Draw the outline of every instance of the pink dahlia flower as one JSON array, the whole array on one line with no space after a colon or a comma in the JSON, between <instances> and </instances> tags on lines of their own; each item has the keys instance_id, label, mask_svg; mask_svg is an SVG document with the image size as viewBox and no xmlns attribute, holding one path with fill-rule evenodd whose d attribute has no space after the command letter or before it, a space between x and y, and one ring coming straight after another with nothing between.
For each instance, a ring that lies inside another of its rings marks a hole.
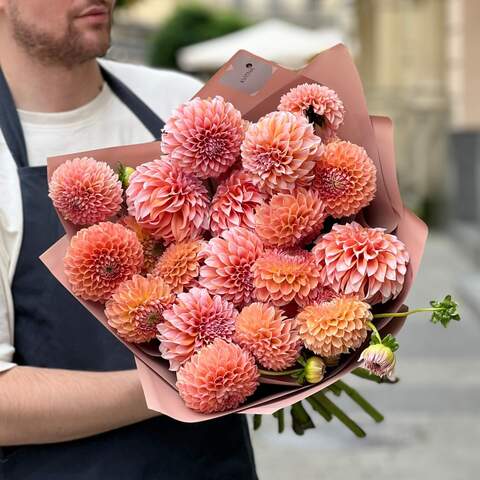
<instances>
[{"instance_id":1,"label":"pink dahlia flower","mask_svg":"<svg viewBox=\"0 0 480 480\"><path fill-rule=\"evenodd\" d=\"M376 189L376 169L372 160L368 155L364 148L346 141L338 141L326 145L324 152L317 163L314 171L315 178L311 187L319 193L325 205L326 212L336 218L347 217L357 213L371 202L375 195Z\"/></svg>"},{"instance_id":2,"label":"pink dahlia flower","mask_svg":"<svg viewBox=\"0 0 480 480\"><path fill-rule=\"evenodd\" d=\"M136 343L148 342L156 338L157 330L157 324L163 320L163 311L174 302L175 298L167 284L161 279L152 276L144 277L135 274L132 278L122 283L106 303L105 313L109 325L117 332L120 337L129 342Z\"/></svg>"},{"instance_id":3,"label":"pink dahlia flower","mask_svg":"<svg viewBox=\"0 0 480 480\"><path fill-rule=\"evenodd\" d=\"M225 230L231 227L244 227L253 230L255 227L255 210L266 198L265 194L261 193L248 174L242 171L235 171L219 186L213 198L210 211L210 229L213 235L219 235Z\"/></svg>"},{"instance_id":4,"label":"pink dahlia flower","mask_svg":"<svg viewBox=\"0 0 480 480\"><path fill-rule=\"evenodd\" d=\"M165 132L162 136L162 152L167 154L185 170L201 178L217 177L231 167L239 157L241 144L244 136L244 127L241 114L232 104L219 96L209 99L201 99L197 97L181 105L168 120L165 127Z\"/></svg>"},{"instance_id":5,"label":"pink dahlia flower","mask_svg":"<svg viewBox=\"0 0 480 480\"><path fill-rule=\"evenodd\" d=\"M157 239L162 239L169 243L173 241L180 241L194 237L204 229L208 227L208 215L209 201L207 191L200 180L193 175L184 172L182 168L164 156L161 160L156 160L139 166L130 178L130 184L127 190L127 201L129 213L136 218L137 222Z\"/></svg>"},{"instance_id":6,"label":"pink dahlia flower","mask_svg":"<svg viewBox=\"0 0 480 480\"><path fill-rule=\"evenodd\" d=\"M103 162L99 162L92 158L84 157L66 161L55 170L49 183L49 195L55 207L59 211L63 218L77 225L86 226L107 220L119 211L122 201L122 186L118 176L110 166Z\"/></svg>"},{"instance_id":7,"label":"pink dahlia flower","mask_svg":"<svg viewBox=\"0 0 480 480\"><path fill-rule=\"evenodd\" d=\"M235 320L238 314L233 305L217 295L212 297L206 289L193 288L187 292L178 294L177 300L172 307L164 312L164 322L158 326L160 345L160 351L163 358L169 360L171 370L176 370L203 346L212 343L217 337L228 341L233 336L235 325Z\"/></svg>"},{"instance_id":8,"label":"pink dahlia flower","mask_svg":"<svg viewBox=\"0 0 480 480\"><path fill-rule=\"evenodd\" d=\"M277 306L281 306L286 305L297 298L301 299L309 295L311 291L317 287L320 277L320 271L312 254L306 251L298 249L286 250L274 249L267 252L258 258L254 264L252 269L253 273L253 282L257 299L263 302L270 302Z\"/></svg>"},{"instance_id":9,"label":"pink dahlia flower","mask_svg":"<svg viewBox=\"0 0 480 480\"><path fill-rule=\"evenodd\" d=\"M387 301L398 296L402 289L409 259L409 255L404 244L393 235L385 233L384 229L363 227L355 222L345 225L335 224L331 231L320 238L313 251L319 264L322 268L322 283L330 285L336 292L346 294L358 294L363 299L372 304Z\"/></svg>"},{"instance_id":10,"label":"pink dahlia flower","mask_svg":"<svg viewBox=\"0 0 480 480\"><path fill-rule=\"evenodd\" d=\"M101 301L106 301L121 283L130 278L141 270L143 263L143 249L135 233L122 225L109 222L103 222L81 230L72 238L64 260L65 272L73 293L84 300Z\"/></svg>"},{"instance_id":11,"label":"pink dahlia flower","mask_svg":"<svg viewBox=\"0 0 480 480\"><path fill-rule=\"evenodd\" d=\"M252 268L253 264L263 252L263 244L255 233L242 227L236 227L223 231L222 236L212 238L208 243L205 249L205 265L201 267L199 283L213 294L217 294L239 306L250 303L254 298L254 292Z\"/></svg>"},{"instance_id":12,"label":"pink dahlia flower","mask_svg":"<svg viewBox=\"0 0 480 480\"><path fill-rule=\"evenodd\" d=\"M258 385L259 374L253 356L239 346L218 338L211 344L204 347L197 353L178 371L176 384L180 395L188 407L201 413L210 413L221 412L237 408L255 391Z\"/></svg>"},{"instance_id":13,"label":"pink dahlia flower","mask_svg":"<svg viewBox=\"0 0 480 480\"><path fill-rule=\"evenodd\" d=\"M288 111L298 115L306 116L319 130L320 135L325 142L336 136L336 132L343 122L344 116L344 106L335 91L319 84L310 84L306 83L293 88L288 92L282 96L278 108L281 111Z\"/></svg>"},{"instance_id":14,"label":"pink dahlia flower","mask_svg":"<svg viewBox=\"0 0 480 480\"><path fill-rule=\"evenodd\" d=\"M261 366L272 371L282 371L295 364L302 347L302 343L299 337L297 328L295 324L295 320L286 318L279 308L262 303L256 302L243 308L236 320L234 340L245 349L251 352Z\"/></svg>"},{"instance_id":15,"label":"pink dahlia flower","mask_svg":"<svg viewBox=\"0 0 480 480\"><path fill-rule=\"evenodd\" d=\"M321 139L314 134L313 128L304 117L300 117L288 112L273 112L260 119L257 123L251 124L246 133L241 149L243 168L253 176L254 180L264 192L271 194L278 193L289 193L297 186L308 186L314 178L313 171L316 162L323 150Z\"/></svg>"},{"instance_id":16,"label":"pink dahlia flower","mask_svg":"<svg viewBox=\"0 0 480 480\"><path fill-rule=\"evenodd\" d=\"M307 240L316 238L320 233L326 216L323 203L318 193L314 191L308 191L304 189L298 189L290 194L275 194L268 204L260 206L257 210L255 220L256 225L255 230L265 244L277 247L291 247L303 243Z\"/></svg>"}]
</instances>

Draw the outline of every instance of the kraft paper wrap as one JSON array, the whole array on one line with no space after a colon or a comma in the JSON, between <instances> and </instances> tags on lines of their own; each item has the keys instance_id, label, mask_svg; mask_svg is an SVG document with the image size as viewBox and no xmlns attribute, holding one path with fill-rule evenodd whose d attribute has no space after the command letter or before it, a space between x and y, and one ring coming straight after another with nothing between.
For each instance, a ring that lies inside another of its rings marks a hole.
<instances>
[{"instance_id":1,"label":"kraft paper wrap","mask_svg":"<svg viewBox=\"0 0 480 480\"><path fill-rule=\"evenodd\" d=\"M395 234L405 243L410 255L410 260L402 292L395 300L374 308L374 312L396 312L406 308L404 304L419 268L427 235L427 226L402 204L396 174L392 122L386 117L369 117L361 81L351 58L344 45L337 45L315 57L310 64L300 71L292 71L243 51L239 52L217 72L197 94L203 98L220 95L235 105L247 119L254 121L263 115L276 109L280 96L294 86L307 82L321 83L335 90L345 104L346 112L345 121L339 132L340 137L363 146L375 163L377 170L377 192L374 201L357 216L356 220L366 226L381 227ZM101 304L76 298L94 316L134 353L139 374L149 408L184 422L199 422L236 412L269 414L305 398L325 388L357 367L361 349L347 357L317 385L299 386L290 378L262 379L260 388L245 404L233 411L207 415L196 413L185 406L175 387L175 373L168 371L168 363L161 359L156 344L140 345L129 344L120 339L108 325ZM91 156L116 168L120 163L134 167L160 157L160 142L72 153L47 159L49 179L56 168L66 160L81 156ZM63 260L71 237L78 228L60 217L67 234L42 255L41 259L55 277L71 292L63 267ZM396 334L404 324L404 319L383 319L376 324L382 334Z\"/></svg>"}]
</instances>

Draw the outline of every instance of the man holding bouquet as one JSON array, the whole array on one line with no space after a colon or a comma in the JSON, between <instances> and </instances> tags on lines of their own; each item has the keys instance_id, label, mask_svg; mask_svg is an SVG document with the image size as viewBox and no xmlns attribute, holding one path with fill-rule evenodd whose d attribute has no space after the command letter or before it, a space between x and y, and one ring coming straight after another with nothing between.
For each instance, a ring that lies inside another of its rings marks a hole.
<instances>
[{"instance_id":1,"label":"man holding bouquet","mask_svg":"<svg viewBox=\"0 0 480 480\"><path fill-rule=\"evenodd\" d=\"M67 479L255 479L256 475L247 427L243 416L237 415L195 424L182 424L148 410L131 354L58 283L41 263L37 257L62 235L63 231L49 198L45 166L47 157L67 152L146 142L159 137L163 122L177 105L191 97L201 87L199 82L181 74L98 60L109 48L113 0L0 0L0 157L1 161L0 244L0 479L44 480Z\"/></svg>"}]
</instances>

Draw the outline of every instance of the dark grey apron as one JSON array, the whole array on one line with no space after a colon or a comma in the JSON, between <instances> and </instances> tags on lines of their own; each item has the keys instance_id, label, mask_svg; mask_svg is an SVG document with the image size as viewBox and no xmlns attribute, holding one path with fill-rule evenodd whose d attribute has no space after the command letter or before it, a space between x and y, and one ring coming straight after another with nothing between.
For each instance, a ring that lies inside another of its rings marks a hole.
<instances>
[{"instance_id":1,"label":"dark grey apron","mask_svg":"<svg viewBox=\"0 0 480 480\"><path fill-rule=\"evenodd\" d=\"M53 444L0 448L0 480L67 480L71 479L100 480L138 480L142 479L189 480L203 479L242 480L256 479L253 456L247 426L243 415L232 415L217 420L194 424L184 424L165 417L160 417L84 439ZM37 257L65 233L48 196L46 167L29 167L23 132L10 90L3 74L0 69L0 126L6 142L17 165L22 194L24 225L22 246L12 287L15 310L15 362L21 365L49 368L95 371L111 371L135 368L132 354L118 341L69 294L46 269ZM156 139L165 124L154 112L117 78L102 68L103 77L114 93L138 118Z\"/></svg>"}]
</instances>

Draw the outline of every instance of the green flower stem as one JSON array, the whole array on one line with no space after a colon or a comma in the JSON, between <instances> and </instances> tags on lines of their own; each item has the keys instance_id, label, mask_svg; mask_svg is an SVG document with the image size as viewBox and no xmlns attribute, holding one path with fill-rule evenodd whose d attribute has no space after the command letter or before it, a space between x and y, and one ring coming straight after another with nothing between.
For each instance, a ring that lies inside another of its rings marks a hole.
<instances>
[{"instance_id":1,"label":"green flower stem","mask_svg":"<svg viewBox=\"0 0 480 480\"><path fill-rule=\"evenodd\" d=\"M301 402L297 402L291 406L292 426L295 433L302 436L305 430L311 428L315 428L313 422Z\"/></svg>"},{"instance_id":2,"label":"green flower stem","mask_svg":"<svg viewBox=\"0 0 480 480\"><path fill-rule=\"evenodd\" d=\"M328 422L330 422L333 418L331 413L323 407L317 399L313 396L309 397L306 398L306 399L313 409L318 413Z\"/></svg>"},{"instance_id":3,"label":"green flower stem","mask_svg":"<svg viewBox=\"0 0 480 480\"><path fill-rule=\"evenodd\" d=\"M441 311L445 309L443 308L417 308L419 309L410 310L405 312L395 313L381 313L375 314L374 313L373 318L377 319L386 318L397 318L406 317L412 314L426 312L432 312Z\"/></svg>"},{"instance_id":4,"label":"green flower stem","mask_svg":"<svg viewBox=\"0 0 480 480\"><path fill-rule=\"evenodd\" d=\"M341 395L342 391L343 390L339 387L338 382L336 382L328 387L329 390L332 391L333 394L338 397L339 396Z\"/></svg>"},{"instance_id":5,"label":"green flower stem","mask_svg":"<svg viewBox=\"0 0 480 480\"><path fill-rule=\"evenodd\" d=\"M349 417L336 405L322 393L317 393L314 397L322 406L340 421L358 437L361 438L365 437L366 435L365 431Z\"/></svg>"},{"instance_id":6,"label":"green flower stem","mask_svg":"<svg viewBox=\"0 0 480 480\"><path fill-rule=\"evenodd\" d=\"M373 334L379 341L380 343L382 339L379 332L375 325L371 322L369 321L367 324L370 329L372 330Z\"/></svg>"},{"instance_id":7,"label":"green flower stem","mask_svg":"<svg viewBox=\"0 0 480 480\"><path fill-rule=\"evenodd\" d=\"M285 420L284 409L281 409L273 414L273 416L277 419L278 425L278 433L283 433L283 432L285 428Z\"/></svg>"},{"instance_id":8,"label":"green flower stem","mask_svg":"<svg viewBox=\"0 0 480 480\"><path fill-rule=\"evenodd\" d=\"M277 371L269 371L260 369L258 370L261 375L270 376L281 376L292 375L303 372L303 368L298 368L300 369L295 369L283 371L275 372Z\"/></svg>"},{"instance_id":9,"label":"green flower stem","mask_svg":"<svg viewBox=\"0 0 480 480\"><path fill-rule=\"evenodd\" d=\"M262 415L256 414L254 414L253 419L253 424L254 430L256 430L260 428L262 423Z\"/></svg>"},{"instance_id":10,"label":"green flower stem","mask_svg":"<svg viewBox=\"0 0 480 480\"><path fill-rule=\"evenodd\" d=\"M340 380L335 383L342 390L355 402L371 417L372 417L374 421L378 423L384 421L384 416L377 410L362 396L354 389L341 380Z\"/></svg>"}]
</instances>

